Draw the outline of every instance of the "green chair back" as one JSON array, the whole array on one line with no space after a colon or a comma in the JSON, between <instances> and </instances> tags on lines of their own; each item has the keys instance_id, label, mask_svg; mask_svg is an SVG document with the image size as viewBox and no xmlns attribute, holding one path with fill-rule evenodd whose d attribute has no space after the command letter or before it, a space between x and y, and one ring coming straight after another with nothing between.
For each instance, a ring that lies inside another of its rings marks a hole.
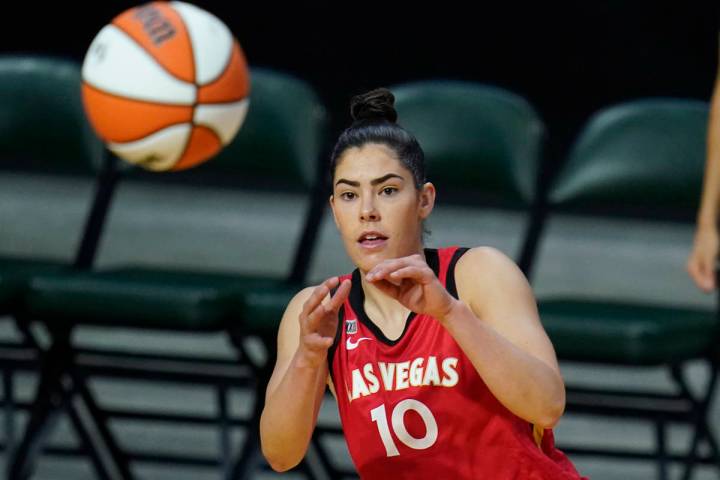
<instances>
[{"instance_id":1,"label":"green chair back","mask_svg":"<svg viewBox=\"0 0 720 480\"><path fill-rule=\"evenodd\" d=\"M249 182L258 182L258 186L280 184L306 190L316 183L318 162L326 139L326 112L312 88L303 81L287 74L265 69L254 68L251 72L251 88L249 110L244 123L234 140L216 157L188 173L193 175L202 176L207 173L222 176L225 180L240 179Z\"/></svg>"},{"instance_id":2,"label":"green chair back","mask_svg":"<svg viewBox=\"0 0 720 480\"><path fill-rule=\"evenodd\" d=\"M90 173L99 165L102 154L102 144L92 131L85 117L80 94L80 67L75 63L65 59L33 56L0 56L0 168L7 168L36 171L44 173Z\"/></svg>"},{"instance_id":3,"label":"green chair back","mask_svg":"<svg viewBox=\"0 0 720 480\"><path fill-rule=\"evenodd\" d=\"M561 173L549 192L549 201L553 206L619 211L695 212L699 200L705 159L705 141L707 129L708 109L706 102L691 100L659 98L628 102L602 110L591 118L577 140Z\"/></svg>"},{"instance_id":4,"label":"green chair back","mask_svg":"<svg viewBox=\"0 0 720 480\"><path fill-rule=\"evenodd\" d=\"M436 184L441 192L445 190L473 192L473 196L526 205L534 198L537 169L540 159L544 127L538 115L528 102L519 96L500 88L467 82L447 81L422 81L392 87L400 124L416 136L425 153L428 179Z\"/></svg>"}]
</instances>

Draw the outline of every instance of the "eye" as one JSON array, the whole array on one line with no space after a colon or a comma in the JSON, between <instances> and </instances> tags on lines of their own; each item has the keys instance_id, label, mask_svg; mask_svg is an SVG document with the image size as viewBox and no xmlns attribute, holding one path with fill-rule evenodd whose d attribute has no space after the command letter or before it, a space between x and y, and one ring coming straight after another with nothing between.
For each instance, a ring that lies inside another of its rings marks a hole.
<instances>
[{"instance_id":1,"label":"eye","mask_svg":"<svg viewBox=\"0 0 720 480\"><path fill-rule=\"evenodd\" d=\"M344 200L351 200L355 198L356 196L357 195L353 192L351 192L347 191L349 192L344 192L340 194L340 197Z\"/></svg>"},{"instance_id":2,"label":"eye","mask_svg":"<svg viewBox=\"0 0 720 480\"><path fill-rule=\"evenodd\" d=\"M382 194L385 195L390 196L395 194L398 190L396 187L384 187L381 191Z\"/></svg>"}]
</instances>

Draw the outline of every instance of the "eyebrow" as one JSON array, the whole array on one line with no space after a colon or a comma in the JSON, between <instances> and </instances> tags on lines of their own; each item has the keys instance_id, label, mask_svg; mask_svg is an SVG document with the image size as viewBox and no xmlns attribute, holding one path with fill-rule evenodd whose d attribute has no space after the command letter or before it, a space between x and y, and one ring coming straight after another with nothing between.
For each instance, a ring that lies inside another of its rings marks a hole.
<instances>
[{"instance_id":1,"label":"eyebrow","mask_svg":"<svg viewBox=\"0 0 720 480\"><path fill-rule=\"evenodd\" d=\"M397 174L393 173L389 173L381 177L371 180L370 185L374 186L384 182L392 178L397 178L404 181L403 177ZM336 186L341 183L347 184L354 187L359 187L361 182L341 178L336 182Z\"/></svg>"}]
</instances>

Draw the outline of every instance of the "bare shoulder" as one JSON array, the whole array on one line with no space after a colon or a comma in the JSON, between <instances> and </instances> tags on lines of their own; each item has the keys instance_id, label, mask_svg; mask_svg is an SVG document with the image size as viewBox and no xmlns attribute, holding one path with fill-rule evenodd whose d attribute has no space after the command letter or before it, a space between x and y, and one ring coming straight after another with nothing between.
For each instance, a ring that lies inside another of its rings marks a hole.
<instances>
[{"instance_id":1,"label":"bare shoulder","mask_svg":"<svg viewBox=\"0 0 720 480\"><path fill-rule=\"evenodd\" d=\"M456 266L455 273L456 279L460 281L464 280L475 281L475 282L484 278L490 279L497 278L497 275L510 276L520 275L524 277L522 273L513 260L499 250L493 247L483 246L479 246L470 249L460 257Z\"/></svg>"},{"instance_id":2,"label":"bare shoulder","mask_svg":"<svg viewBox=\"0 0 720 480\"><path fill-rule=\"evenodd\" d=\"M495 331L521 349L539 358L554 369L558 369L554 349L541 324L534 295L530 286L523 273L514 261L498 250L490 247L477 247L468 251L461 257L456 266L455 277L458 295L461 300L466 303L480 320L493 327Z\"/></svg>"},{"instance_id":3,"label":"bare shoulder","mask_svg":"<svg viewBox=\"0 0 720 480\"><path fill-rule=\"evenodd\" d=\"M513 260L496 248L484 246L469 249L458 261L455 271L455 279L459 297L470 304L474 310L482 310L498 302L506 302L513 298L513 303L517 302L534 304L534 297L527 281L523 273Z\"/></svg>"}]
</instances>

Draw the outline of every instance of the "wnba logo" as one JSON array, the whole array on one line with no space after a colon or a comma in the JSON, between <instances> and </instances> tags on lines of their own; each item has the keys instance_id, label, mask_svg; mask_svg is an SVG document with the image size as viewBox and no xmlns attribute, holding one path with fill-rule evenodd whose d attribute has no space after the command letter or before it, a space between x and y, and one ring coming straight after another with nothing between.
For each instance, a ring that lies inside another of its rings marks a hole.
<instances>
[{"instance_id":1,"label":"wnba logo","mask_svg":"<svg viewBox=\"0 0 720 480\"><path fill-rule=\"evenodd\" d=\"M352 319L350 320L346 320L346 334L353 334L357 333L357 321L356 319Z\"/></svg>"}]
</instances>

